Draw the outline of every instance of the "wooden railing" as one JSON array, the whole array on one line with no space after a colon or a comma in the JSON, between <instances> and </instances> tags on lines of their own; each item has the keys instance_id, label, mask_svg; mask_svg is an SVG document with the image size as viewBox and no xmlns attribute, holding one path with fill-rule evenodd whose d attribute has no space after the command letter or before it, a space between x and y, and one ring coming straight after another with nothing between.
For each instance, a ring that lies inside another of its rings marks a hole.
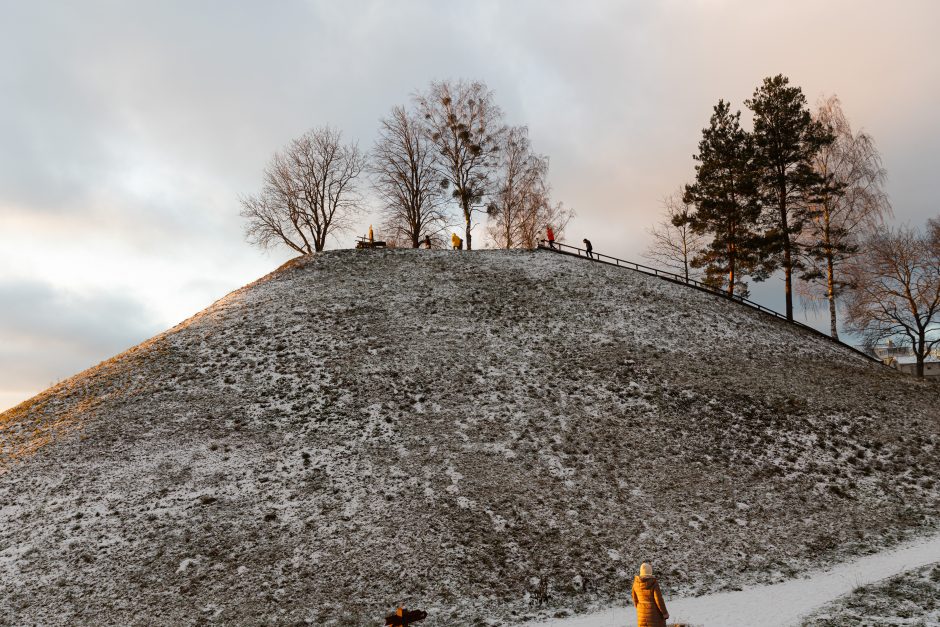
<instances>
[{"instance_id":1,"label":"wooden railing","mask_svg":"<svg viewBox=\"0 0 940 627\"><path fill-rule=\"evenodd\" d=\"M852 351L870 360L881 363L880 360L860 350L810 326L795 320L788 319L785 315L739 295L733 295L725 291L685 276L603 254L583 249L556 241L551 243L546 240L540 240L538 248L558 253L628 269L700 290L757 310L761 312L802 328Z\"/></svg>"}]
</instances>

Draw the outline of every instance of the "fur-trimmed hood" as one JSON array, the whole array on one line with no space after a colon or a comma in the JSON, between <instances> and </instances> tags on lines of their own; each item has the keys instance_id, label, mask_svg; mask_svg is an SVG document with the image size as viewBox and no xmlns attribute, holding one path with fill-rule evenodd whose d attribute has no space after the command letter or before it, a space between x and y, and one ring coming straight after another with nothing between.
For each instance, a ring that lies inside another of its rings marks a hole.
<instances>
[{"instance_id":1,"label":"fur-trimmed hood","mask_svg":"<svg viewBox=\"0 0 940 627\"><path fill-rule=\"evenodd\" d=\"M633 584L644 590L650 590L654 589L657 583L657 580L655 576L650 575L643 577L639 576L635 576Z\"/></svg>"}]
</instances>

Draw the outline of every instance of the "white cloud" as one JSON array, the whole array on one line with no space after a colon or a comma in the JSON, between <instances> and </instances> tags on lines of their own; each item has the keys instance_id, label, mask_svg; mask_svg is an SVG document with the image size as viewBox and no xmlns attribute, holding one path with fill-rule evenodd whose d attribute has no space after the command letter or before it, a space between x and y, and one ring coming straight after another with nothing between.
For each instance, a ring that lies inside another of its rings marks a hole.
<instances>
[{"instance_id":1,"label":"white cloud","mask_svg":"<svg viewBox=\"0 0 940 627\"><path fill-rule=\"evenodd\" d=\"M100 362L156 334L162 326L145 305L119 292L105 292L93 290L71 291L38 281L8 280L0 282L0 354L0 371L3 375L0 387L0 397L7 405L0 405L0 411L38 392L49 384Z\"/></svg>"}]
</instances>

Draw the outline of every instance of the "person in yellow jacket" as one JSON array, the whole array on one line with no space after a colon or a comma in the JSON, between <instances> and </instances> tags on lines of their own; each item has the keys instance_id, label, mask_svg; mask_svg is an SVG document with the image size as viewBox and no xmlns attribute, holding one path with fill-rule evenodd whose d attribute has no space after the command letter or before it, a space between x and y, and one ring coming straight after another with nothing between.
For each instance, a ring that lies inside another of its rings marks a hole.
<instances>
[{"instance_id":1,"label":"person in yellow jacket","mask_svg":"<svg viewBox=\"0 0 940 627\"><path fill-rule=\"evenodd\" d=\"M372 244L374 243L374 238L372 225L370 223L368 234L369 243Z\"/></svg>"},{"instance_id":2,"label":"person in yellow jacket","mask_svg":"<svg viewBox=\"0 0 940 627\"><path fill-rule=\"evenodd\" d=\"M669 617L659 584L653 574L651 564L643 563L640 568L640 574L634 578L631 594L637 613L637 627L666 627L666 621Z\"/></svg>"},{"instance_id":3,"label":"person in yellow jacket","mask_svg":"<svg viewBox=\"0 0 940 627\"><path fill-rule=\"evenodd\" d=\"M462 250L462 239L455 233L453 233L451 238L453 250Z\"/></svg>"}]
</instances>

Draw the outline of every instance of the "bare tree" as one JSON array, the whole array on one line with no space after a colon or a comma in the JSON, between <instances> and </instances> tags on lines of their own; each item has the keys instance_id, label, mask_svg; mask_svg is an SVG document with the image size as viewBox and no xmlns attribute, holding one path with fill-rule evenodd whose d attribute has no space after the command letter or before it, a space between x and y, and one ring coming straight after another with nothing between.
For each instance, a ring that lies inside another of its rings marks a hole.
<instances>
[{"instance_id":1,"label":"bare tree","mask_svg":"<svg viewBox=\"0 0 940 627\"><path fill-rule=\"evenodd\" d=\"M814 308L824 302L829 305L831 337L838 339L837 304L848 286L842 270L843 265L859 252L859 243L865 234L878 227L891 212L890 204L883 188L886 176L879 153L870 135L861 131L854 133L837 96L831 96L818 103L815 119L830 129L835 138L832 143L822 146L812 159L813 166L819 175L832 181L810 212L811 218L800 238L801 248L806 251L805 270L799 278L804 283L796 288L805 305Z\"/></svg>"},{"instance_id":2,"label":"bare tree","mask_svg":"<svg viewBox=\"0 0 940 627\"><path fill-rule=\"evenodd\" d=\"M685 189L681 186L677 191L663 199L664 214L662 220L648 230L652 240L643 255L647 259L666 268L678 271L688 280L692 276L691 262L697 253L702 250L710 239L703 233L692 231L691 218L695 211L695 205L684 201Z\"/></svg>"},{"instance_id":3,"label":"bare tree","mask_svg":"<svg viewBox=\"0 0 940 627\"><path fill-rule=\"evenodd\" d=\"M432 83L427 93L416 95L417 105L424 118L428 135L438 150L437 160L442 186L451 188L453 198L460 208L466 229L465 240L467 249L471 250L473 218L474 213L485 210L487 197L492 193L501 139L504 129L501 111L494 101L492 92L481 82L458 82L442 81Z\"/></svg>"},{"instance_id":4,"label":"bare tree","mask_svg":"<svg viewBox=\"0 0 940 627\"><path fill-rule=\"evenodd\" d=\"M910 344L916 359L916 375L922 378L924 371L924 359L940 342L940 247L933 222L928 224L929 232L925 234L906 227L896 229L880 228L863 242L863 252L857 256L849 267L849 275L854 286L847 299L847 319L849 329L863 336L869 346L886 339L899 339L901 344Z\"/></svg>"},{"instance_id":5,"label":"bare tree","mask_svg":"<svg viewBox=\"0 0 940 627\"><path fill-rule=\"evenodd\" d=\"M518 230L518 247L529 249L537 248L539 241L545 238L547 226L552 226L556 241L563 241L566 228L571 219L575 216L575 212L561 202L551 203L549 195L549 189L545 188L543 193L533 197L533 202L522 215Z\"/></svg>"},{"instance_id":6,"label":"bare tree","mask_svg":"<svg viewBox=\"0 0 940 627\"><path fill-rule=\"evenodd\" d=\"M435 169L435 150L417 119L402 107L395 107L389 116L381 120L379 135L372 153L369 168L373 178L373 186L383 203L384 227L390 234L391 238L402 244L408 243L414 248L418 248L425 236L437 240L448 226L446 218L442 211L442 200L438 175Z\"/></svg>"},{"instance_id":7,"label":"bare tree","mask_svg":"<svg viewBox=\"0 0 940 627\"><path fill-rule=\"evenodd\" d=\"M521 246L524 238L523 230L528 223L539 221L534 217L543 205L547 204L548 190L546 179L548 168L548 159L532 152L527 126L511 127L505 134L500 161L500 172L492 202L488 207L488 232L498 247L506 249Z\"/></svg>"},{"instance_id":8,"label":"bare tree","mask_svg":"<svg viewBox=\"0 0 940 627\"><path fill-rule=\"evenodd\" d=\"M340 131L327 127L311 130L293 141L282 151L276 153L264 172L264 184L261 193L243 198L241 215L247 219L246 233L249 241L266 248L281 243L302 254L323 251L328 234L350 227L352 218L361 208L361 199L357 186L357 179L365 166L366 158L355 144L342 144Z\"/></svg>"}]
</instances>

